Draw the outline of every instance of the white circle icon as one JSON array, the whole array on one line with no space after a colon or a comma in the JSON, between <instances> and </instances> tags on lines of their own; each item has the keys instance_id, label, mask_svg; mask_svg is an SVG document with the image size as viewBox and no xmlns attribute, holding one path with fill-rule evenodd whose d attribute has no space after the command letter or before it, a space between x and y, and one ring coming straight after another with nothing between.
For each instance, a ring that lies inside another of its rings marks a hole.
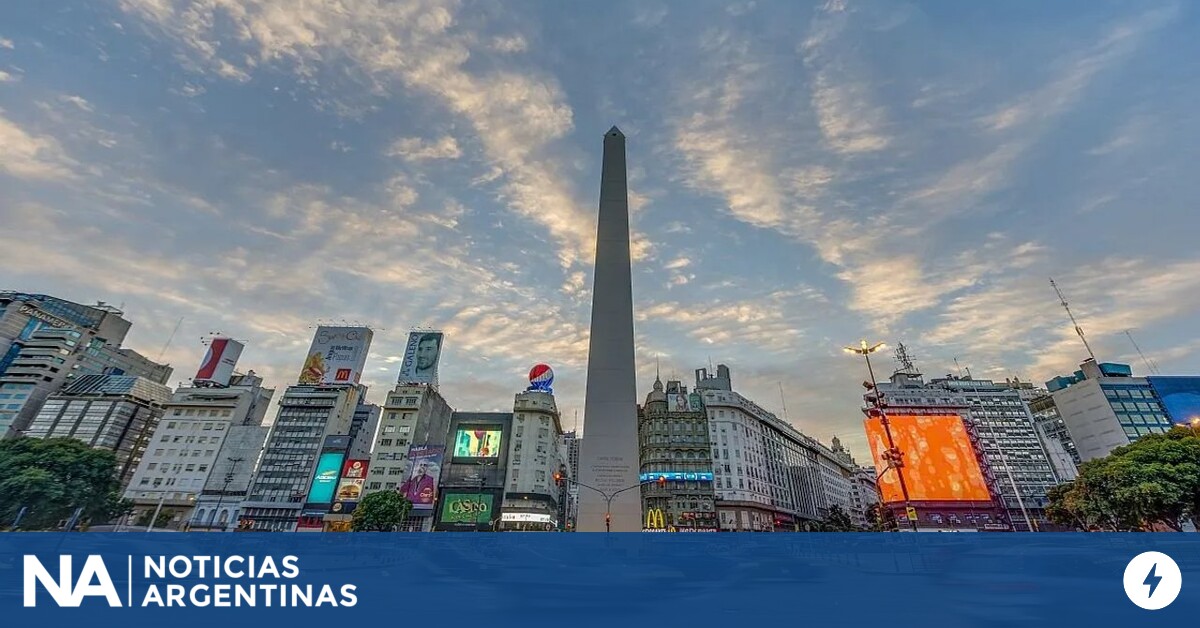
<instances>
[{"instance_id":1,"label":"white circle icon","mask_svg":"<svg viewBox=\"0 0 1200 628\"><path fill-rule=\"evenodd\" d=\"M1180 593L1182 582L1181 572L1175 561L1165 554L1153 550L1136 555L1128 564L1124 572L1123 583L1125 593L1134 604L1146 610L1159 610L1171 604Z\"/></svg>"}]
</instances>

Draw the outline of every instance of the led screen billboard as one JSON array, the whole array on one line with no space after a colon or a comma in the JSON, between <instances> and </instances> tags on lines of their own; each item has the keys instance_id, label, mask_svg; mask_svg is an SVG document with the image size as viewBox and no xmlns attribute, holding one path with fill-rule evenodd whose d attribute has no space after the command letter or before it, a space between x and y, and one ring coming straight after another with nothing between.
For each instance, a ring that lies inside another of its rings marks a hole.
<instances>
[{"instance_id":1,"label":"led screen billboard","mask_svg":"<svg viewBox=\"0 0 1200 628\"><path fill-rule=\"evenodd\" d=\"M1147 378L1153 391L1163 405L1167 415L1173 423L1180 424L1189 423L1193 418L1200 419L1200 377L1194 376L1151 376Z\"/></svg>"},{"instance_id":2,"label":"led screen billboard","mask_svg":"<svg viewBox=\"0 0 1200 628\"><path fill-rule=\"evenodd\" d=\"M327 452L321 454L307 498L307 503L320 504L327 504L332 502L338 482L339 474L344 456L343 452Z\"/></svg>"},{"instance_id":3,"label":"led screen billboard","mask_svg":"<svg viewBox=\"0 0 1200 628\"><path fill-rule=\"evenodd\" d=\"M372 331L365 327L337 327L319 326L314 337L298 380L298 384L324 385L355 384L359 382L373 335Z\"/></svg>"},{"instance_id":4,"label":"led screen billboard","mask_svg":"<svg viewBox=\"0 0 1200 628\"><path fill-rule=\"evenodd\" d=\"M493 518L495 496L488 491L478 493L448 493L443 496L440 514L440 523L446 526L460 526L465 523L468 528L475 527L471 524L482 525L490 524Z\"/></svg>"},{"instance_id":5,"label":"led screen billboard","mask_svg":"<svg viewBox=\"0 0 1200 628\"><path fill-rule=\"evenodd\" d=\"M211 383L220 386L228 386L237 363L244 348L244 344L229 338L220 337L212 339L209 343L206 354L193 380L197 384Z\"/></svg>"},{"instance_id":6,"label":"led screen billboard","mask_svg":"<svg viewBox=\"0 0 1200 628\"><path fill-rule=\"evenodd\" d=\"M338 514L349 514L354 511L363 494L369 462L367 459L350 459L345 461L335 495L335 501L331 512Z\"/></svg>"},{"instance_id":7,"label":"led screen billboard","mask_svg":"<svg viewBox=\"0 0 1200 628\"><path fill-rule=\"evenodd\" d=\"M437 487L440 476L444 451L443 447L411 446L408 455L410 466L407 477L398 489L401 494L412 503L412 509L415 514L432 512L437 498Z\"/></svg>"},{"instance_id":8,"label":"led screen billboard","mask_svg":"<svg viewBox=\"0 0 1200 628\"><path fill-rule=\"evenodd\" d=\"M992 500L980 466L976 452L969 438L962 418L956 415L888 415L894 445L902 452L904 478L911 501L955 501L988 502ZM881 472L888 466L883 454L888 448L888 440L879 418L868 418L865 422L867 436L877 472ZM883 473L878 483L885 503L896 503L904 501L896 469L892 468Z\"/></svg>"},{"instance_id":9,"label":"led screen billboard","mask_svg":"<svg viewBox=\"0 0 1200 628\"><path fill-rule=\"evenodd\" d=\"M497 458L500 450L502 430L500 426L470 426L459 428L456 434L453 454L454 458Z\"/></svg>"},{"instance_id":10,"label":"led screen billboard","mask_svg":"<svg viewBox=\"0 0 1200 628\"><path fill-rule=\"evenodd\" d=\"M410 333L397 383L424 383L436 386L438 382L438 371L444 336L443 332L431 331L415 331Z\"/></svg>"}]
</instances>

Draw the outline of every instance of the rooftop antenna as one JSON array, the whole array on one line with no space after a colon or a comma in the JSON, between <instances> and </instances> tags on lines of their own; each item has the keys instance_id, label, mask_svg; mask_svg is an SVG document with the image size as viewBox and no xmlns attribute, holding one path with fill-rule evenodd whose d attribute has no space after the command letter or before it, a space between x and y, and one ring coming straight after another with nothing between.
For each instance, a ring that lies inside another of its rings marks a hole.
<instances>
[{"instance_id":1,"label":"rooftop antenna","mask_svg":"<svg viewBox=\"0 0 1200 628\"><path fill-rule=\"evenodd\" d=\"M902 366L901 371L907 374L914 374L916 370L912 357L907 348L901 341L894 351L894 359Z\"/></svg>"},{"instance_id":2,"label":"rooftop antenna","mask_svg":"<svg viewBox=\"0 0 1200 628\"><path fill-rule=\"evenodd\" d=\"M578 428L578 410L577 407L574 411L573 425L573 429L577 434Z\"/></svg>"},{"instance_id":3,"label":"rooftop antenna","mask_svg":"<svg viewBox=\"0 0 1200 628\"><path fill-rule=\"evenodd\" d=\"M1095 361L1095 356L1091 348L1086 339L1084 332L1076 320L1069 308L1069 306L1062 292L1058 287L1054 280L1050 277L1050 283L1059 297L1061 304L1066 311L1073 325L1076 332L1083 343L1091 359Z\"/></svg>"},{"instance_id":4,"label":"rooftop antenna","mask_svg":"<svg viewBox=\"0 0 1200 628\"><path fill-rule=\"evenodd\" d=\"M1159 374L1156 364L1152 363L1144 354L1132 336L1131 331L1127 329L1124 332L1129 339L1134 348L1145 364L1149 372L1155 375Z\"/></svg>"},{"instance_id":5,"label":"rooftop antenna","mask_svg":"<svg viewBox=\"0 0 1200 628\"><path fill-rule=\"evenodd\" d=\"M782 381L778 382L781 399L782 410L784 421L790 423L786 407L786 402L782 385Z\"/></svg>"},{"instance_id":6,"label":"rooftop antenna","mask_svg":"<svg viewBox=\"0 0 1200 628\"><path fill-rule=\"evenodd\" d=\"M161 361L166 352L172 343L174 338L179 330L184 319L184 317L180 317L163 347L157 357L156 361Z\"/></svg>"},{"instance_id":7,"label":"rooftop antenna","mask_svg":"<svg viewBox=\"0 0 1200 628\"><path fill-rule=\"evenodd\" d=\"M963 371L961 366L956 356L953 359L954 362L960 378L963 376Z\"/></svg>"}]
</instances>

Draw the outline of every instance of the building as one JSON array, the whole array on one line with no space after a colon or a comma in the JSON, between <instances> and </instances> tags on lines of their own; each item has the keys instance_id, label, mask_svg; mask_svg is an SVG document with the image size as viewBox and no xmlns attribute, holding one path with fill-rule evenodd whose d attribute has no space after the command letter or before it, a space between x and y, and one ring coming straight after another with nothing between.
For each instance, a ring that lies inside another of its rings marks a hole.
<instances>
[{"instance_id":1,"label":"building","mask_svg":"<svg viewBox=\"0 0 1200 628\"><path fill-rule=\"evenodd\" d=\"M711 376L706 368L696 370L696 390L707 415L714 476L714 487L719 528L724 531L798 531L826 518L832 505L838 505L848 512L850 507L849 468L832 451L733 390L728 366L718 364L716 376Z\"/></svg>"},{"instance_id":2,"label":"building","mask_svg":"<svg viewBox=\"0 0 1200 628\"><path fill-rule=\"evenodd\" d=\"M375 440L382 411L381 407L375 404L371 404L366 401L367 386L360 386L359 399L352 417L349 434L351 441L348 457L352 459L369 459Z\"/></svg>"},{"instance_id":3,"label":"building","mask_svg":"<svg viewBox=\"0 0 1200 628\"><path fill-rule=\"evenodd\" d=\"M1058 413L1066 427L1081 462L1106 456L1115 448L1126 445L1144 435L1167 432L1173 425L1147 379L1133 376L1130 366L1124 364L1101 363L1089 358L1074 374L1054 378L1046 384Z\"/></svg>"},{"instance_id":4,"label":"building","mask_svg":"<svg viewBox=\"0 0 1200 628\"><path fill-rule=\"evenodd\" d=\"M158 364L121 345L130 327L120 310L102 302L87 306L46 295L7 291L0 293L0 436L13 437L24 431L50 395L66 388L74 379L91 374L129 375L143 378L153 383L166 384L173 370L168 366Z\"/></svg>"},{"instance_id":5,"label":"building","mask_svg":"<svg viewBox=\"0 0 1200 628\"><path fill-rule=\"evenodd\" d=\"M879 495L876 483L876 471L874 467L867 467L857 466L854 470L851 482L851 510L850 514L852 522L858 527L867 528L873 525L875 521L873 512L879 503Z\"/></svg>"},{"instance_id":6,"label":"building","mask_svg":"<svg viewBox=\"0 0 1200 628\"><path fill-rule=\"evenodd\" d=\"M889 413L897 412L920 415L955 412L970 423L969 435L977 439L985 475L995 474L994 496L1007 512L1007 517L1017 530L1028 530L1030 526L1046 526L1045 510L1047 490L1059 483L1023 396L1033 396L1032 388L1011 387L1011 383L997 384L989 380L950 376L925 382L921 374L910 369L896 372L888 382L878 383Z\"/></svg>"},{"instance_id":7,"label":"building","mask_svg":"<svg viewBox=\"0 0 1200 628\"><path fill-rule=\"evenodd\" d=\"M572 480L578 479L579 469L579 453L582 440L575 430L563 434L563 445L566 452L568 463L567 477ZM578 508L579 486L573 482L567 482L566 506L564 515L565 523L565 529L573 531L576 527Z\"/></svg>"},{"instance_id":8,"label":"building","mask_svg":"<svg viewBox=\"0 0 1200 628\"><path fill-rule=\"evenodd\" d=\"M112 450L116 454L117 472L123 490L129 484L147 448L163 414L163 405L170 399L171 391L165 385L134 376L92 374L76 378L61 392L50 395L27 428L25 435L32 438L71 438L82 441L95 448Z\"/></svg>"},{"instance_id":9,"label":"building","mask_svg":"<svg viewBox=\"0 0 1200 628\"><path fill-rule=\"evenodd\" d=\"M387 396L372 450L364 494L385 490L399 490L406 482L410 482L405 493L413 503L413 509L403 527L406 531L428 531L432 529L437 498L436 490L422 497L417 486L424 481L437 487L449 436L452 410L433 384L398 384ZM418 478L412 483L413 471L420 471L420 466L414 469L408 455L414 446L423 454L420 460L425 462L428 481Z\"/></svg>"},{"instance_id":10,"label":"building","mask_svg":"<svg viewBox=\"0 0 1200 628\"><path fill-rule=\"evenodd\" d=\"M1028 406L1032 415L1044 448L1048 456L1055 474L1060 483L1070 481L1077 477L1080 460L1078 452L1063 419L1059 414L1053 398L1047 391L1043 394L1029 401Z\"/></svg>"},{"instance_id":11,"label":"building","mask_svg":"<svg viewBox=\"0 0 1200 628\"><path fill-rule=\"evenodd\" d=\"M505 477L505 487L498 529L506 531L551 531L560 529L564 524L562 516L565 487L561 487L554 481L554 474L567 468L568 461L560 444L563 436L560 417L553 394L547 389L539 390L532 387L515 395L511 434L508 440L508 460Z\"/></svg>"},{"instance_id":12,"label":"building","mask_svg":"<svg viewBox=\"0 0 1200 628\"><path fill-rule=\"evenodd\" d=\"M501 505L504 498L510 453L507 444L513 432L513 413L493 412L454 412L451 417L450 428L451 439L447 444L445 458L441 468L434 522L434 529L440 531L491 531L499 529L501 522Z\"/></svg>"},{"instance_id":13,"label":"building","mask_svg":"<svg viewBox=\"0 0 1200 628\"><path fill-rule=\"evenodd\" d=\"M643 406L639 410L640 479L643 483L641 490L646 529L675 529L681 531L717 531L718 526L714 487L714 477L709 422L698 393L690 394L680 381L667 381L666 388L657 377Z\"/></svg>"},{"instance_id":14,"label":"building","mask_svg":"<svg viewBox=\"0 0 1200 628\"><path fill-rule=\"evenodd\" d=\"M228 530L236 523L236 511L245 494L252 472L269 430L263 424L274 390L262 387L262 379L252 372L246 375L234 375L228 387L200 386L178 388L163 405L163 417L124 495L136 507L129 521L149 520L157 510L170 516L166 525L157 527Z\"/></svg>"},{"instance_id":15,"label":"building","mask_svg":"<svg viewBox=\"0 0 1200 628\"><path fill-rule=\"evenodd\" d=\"M625 136L614 126L604 135L597 238L584 414L586 439L581 448L578 481L615 497L607 501L598 491L584 490L579 496L578 529L582 531L606 531L630 532L642 530L641 500L635 488L639 485L638 434L628 196L626 176Z\"/></svg>"}]
</instances>

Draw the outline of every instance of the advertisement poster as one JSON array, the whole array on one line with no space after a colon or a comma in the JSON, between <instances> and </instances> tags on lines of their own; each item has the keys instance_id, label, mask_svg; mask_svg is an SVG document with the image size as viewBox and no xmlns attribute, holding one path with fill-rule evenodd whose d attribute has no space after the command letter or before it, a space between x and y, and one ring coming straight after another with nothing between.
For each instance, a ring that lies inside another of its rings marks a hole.
<instances>
[{"instance_id":1,"label":"advertisement poster","mask_svg":"<svg viewBox=\"0 0 1200 628\"><path fill-rule=\"evenodd\" d=\"M437 499L437 488L445 449L441 447L413 446L409 451L410 468L406 481L401 484L398 489L412 504L414 513L431 512Z\"/></svg>"},{"instance_id":2,"label":"advertisement poster","mask_svg":"<svg viewBox=\"0 0 1200 628\"><path fill-rule=\"evenodd\" d=\"M1151 376L1147 378L1151 387L1160 400L1169 418L1173 423L1180 424L1188 423L1193 419L1200 418L1200 377L1190 376Z\"/></svg>"},{"instance_id":3,"label":"advertisement poster","mask_svg":"<svg viewBox=\"0 0 1200 628\"><path fill-rule=\"evenodd\" d=\"M209 344L205 357L193 380L196 384L205 383L211 383L220 386L228 386L237 363L244 348L243 344L233 339L221 337L222 338L213 338Z\"/></svg>"},{"instance_id":4,"label":"advertisement poster","mask_svg":"<svg viewBox=\"0 0 1200 628\"><path fill-rule=\"evenodd\" d=\"M895 444L904 454L904 476L908 496L911 501L968 502L982 503L991 502L992 498L978 461L978 455L965 429L962 418L956 415L888 415ZM888 449L886 435L879 418L868 418L865 422L868 439L877 468L884 468L887 464L882 455ZM896 474L891 473L880 476L879 485L885 503L891 504L905 501Z\"/></svg>"},{"instance_id":5,"label":"advertisement poster","mask_svg":"<svg viewBox=\"0 0 1200 628\"><path fill-rule=\"evenodd\" d=\"M499 455L502 430L497 426L487 426L489 427L465 428L460 428L456 434L454 450L453 454L455 458L495 458Z\"/></svg>"},{"instance_id":6,"label":"advertisement poster","mask_svg":"<svg viewBox=\"0 0 1200 628\"><path fill-rule=\"evenodd\" d=\"M435 331L426 332L411 332L408 339L402 364L397 383L423 383L436 386L438 382L438 366L442 350L444 333Z\"/></svg>"},{"instance_id":7,"label":"advertisement poster","mask_svg":"<svg viewBox=\"0 0 1200 628\"><path fill-rule=\"evenodd\" d=\"M327 452L320 455L317 467L307 498L307 503L320 503L327 504L333 501L335 491L344 456L343 452Z\"/></svg>"},{"instance_id":8,"label":"advertisement poster","mask_svg":"<svg viewBox=\"0 0 1200 628\"><path fill-rule=\"evenodd\" d=\"M465 524L469 528L474 524L486 525L491 523L493 515L494 494L487 492L480 493L451 493L444 495L440 515L440 523L451 526Z\"/></svg>"},{"instance_id":9,"label":"advertisement poster","mask_svg":"<svg viewBox=\"0 0 1200 628\"><path fill-rule=\"evenodd\" d=\"M351 514L362 497L369 465L369 460L363 459L351 459L346 461L343 467L341 478L337 488L334 505L331 511L338 514Z\"/></svg>"},{"instance_id":10,"label":"advertisement poster","mask_svg":"<svg viewBox=\"0 0 1200 628\"><path fill-rule=\"evenodd\" d=\"M321 385L354 384L359 382L374 333L367 327L334 327L320 326L315 334L302 370L298 379L299 384Z\"/></svg>"}]
</instances>

